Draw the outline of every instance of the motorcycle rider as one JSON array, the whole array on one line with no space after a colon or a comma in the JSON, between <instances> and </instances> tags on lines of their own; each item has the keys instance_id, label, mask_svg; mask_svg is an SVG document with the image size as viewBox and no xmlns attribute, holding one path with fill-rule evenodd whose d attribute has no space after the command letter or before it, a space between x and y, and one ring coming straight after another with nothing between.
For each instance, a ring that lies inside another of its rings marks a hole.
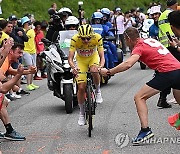
<instances>
[{"instance_id":1,"label":"motorcycle rider","mask_svg":"<svg viewBox=\"0 0 180 154\"><path fill-rule=\"evenodd\" d=\"M103 21L102 19L102 24L108 26L109 27L109 31L113 31L113 35L114 33L114 29L110 21L110 17L111 11L107 8L102 8L100 12L103 14L103 19L102 17ZM111 42L109 44L111 51L114 56L114 63L118 63L117 49L115 44Z\"/></svg>"},{"instance_id":2,"label":"motorcycle rider","mask_svg":"<svg viewBox=\"0 0 180 154\"><path fill-rule=\"evenodd\" d=\"M77 30L79 26L79 20L74 16L69 16L66 20L64 25L66 30Z\"/></svg>"},{"instance_id":3,"label":"motorcycle rider","mask_svg":"<svg viewBox=\"0 0 180 154\"><path fill-rule=\"evenodd\" d=\"M48 11L48 12L50 16L49 26L46 34L46 38L50 41L52 42L56 41L57 37L58 37L59 31L63 30L64 28L64 24L63 26L62 20L59 14L54 11L54 9L50 8Z\"/></svg>"},{"instance_id":4,"label":"motorcycle rider","mask_svg":"<svg viewBox=\"0 0 180 154\"><path fill-rule=\"evenodd\" d=\"M98 33L94 33L92 27L88 24L85 25L83 25L79 26L78 30L78 34L76 34L72 37L69 51L69 55L68 60L73 72L76 76L76 80L78 85L78 92L77 94L78 102L80 109L80 113L78 123L80 125L84 125L85 123L85 119L84 115L85 111L84 106L85 99L86 81L86 74L78 74L78 72L86 72L90 69L91 72L97 72L99 67L102 68L104 65L105 60L104 59L104 51L103 47L102 38ZM98 73L94 73L92 74L94 83L96 88L96 102L98 103L102 103L103 101L101 94L100 85L100 76ZM77 53L76 56L76 65L73 60L73 59L75 55L75 51Z\"/></svg>"},{"instance_id":5,"label":"motorcycle rider","mask_svg":"<svg viewBox=\"0 0 180 154\"><path fill-rule=\"evenodd\" d=\"M102 25L102 21L103 15L101 12L94 12L92 15L91 25L94 31L95 32L101 35L103 39L106 36L113 36L114 38L114 34L110 31L109 32L109 27L106 25ZM103 43L103 47L107 49L107 52L106 50L104 57L105 55L105 67L108 68L113 68L114 66L114 58L109 45L110 42L108 41L104 41Z\"/></svg>"},{"instance_id":6,"label":"motorcycle rider","mask_svg":"<svg viewBox=\"0 0 180 154\"><path fill-rule=\"evenodd\" d=\"M113 28L113 27L110 21L109 22L110 18L110 15L111 11L107 8L103 8L99 11L103 14L103 24L107 25L110 29Z\"/></svg>"},{"instance_id":7,"label":"motorcycle rider","mask_svg":"<svg viewBox=\"0 0 180 154\"><path fill-rule=\"evenodd\" d=\"M46 36L47 39L53 42L56 41L59 33L59 31L65 30L64 29L65 20L69 17L67 16L71 16L72 15L72 11L68 8L66 7L61 8L58 12L53 11L55 10L51 8L48 11L49 14L51 19L50 18L49 26Z\"/></svg>"},{"instance_id":8,"label":"motorcycle rider","mask_svg":"<svg viewBox=\"0 0 180 154\"><path fill-rule=\"evenodd\" d=\"M70 16L72 16L72 12L69 8L65 7L61 8L58 12L58 13L60 16L62 20L64 26L66 19Z\"/></svg>"}]
</instances>

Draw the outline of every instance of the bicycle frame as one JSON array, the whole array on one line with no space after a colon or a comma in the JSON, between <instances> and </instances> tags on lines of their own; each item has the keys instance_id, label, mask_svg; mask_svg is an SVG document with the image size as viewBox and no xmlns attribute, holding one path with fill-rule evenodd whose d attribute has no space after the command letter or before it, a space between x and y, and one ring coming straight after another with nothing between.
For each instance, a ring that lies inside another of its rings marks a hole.
<instances>
[{"instance_id":1,"label":"bicycle frame","mask_svg":"<svg viewBox=\"0 0 180 154\"><path fill-rule=\"evenodd\" d=\"M87 74L87 78L86 93L85 108L85 113L86 125L88 122L88 136L91 137L91 132L93 128L93 124L92 119L93 115L95 115L95 109L97 105L96 104L95 95L95 91L93 87L93 84L92 77L91 73L100 73L98 72L91 72L87 71L89 72L80 72L78 73Z\"/></svg>"}]
</instances>

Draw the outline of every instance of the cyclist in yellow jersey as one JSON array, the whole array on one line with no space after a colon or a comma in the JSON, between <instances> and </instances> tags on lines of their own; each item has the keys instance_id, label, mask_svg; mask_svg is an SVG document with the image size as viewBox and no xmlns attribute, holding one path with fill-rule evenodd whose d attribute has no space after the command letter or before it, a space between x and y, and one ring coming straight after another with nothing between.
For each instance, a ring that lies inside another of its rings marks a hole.
<instances>
[{"instance_id":1,"label":"cyclist in yellow jersey","mask_svg":"<svg viewBox=\"0 0 180 154\"><path fill-rule=\"evenodd\" d=\"M80 114L78 122L79 125L83 125L85 124L84 111L84 104L85 100L84 95L85 97L86 81L86 74L78 74L78 72L87 72L89 68L91 72L97 72L99 68L103 67L105 62L103 44L101 35L94 33L92 27L88 24L84 25L81 25L78 29L78 34L76 34L72 37L70 47L68 60L70 65L72 69L73 74L75 74L78 86L78 92L77 94L78 102L80 109ZM96 88L96 102L98 103L102 103L103 101L101 94L100 85L100 76L98 73L94 73L92 74L94 83ZM75 55L75 51L77 53L76 56L76 63L74 63L73 59Z\"/></svg>"}]
</instances>

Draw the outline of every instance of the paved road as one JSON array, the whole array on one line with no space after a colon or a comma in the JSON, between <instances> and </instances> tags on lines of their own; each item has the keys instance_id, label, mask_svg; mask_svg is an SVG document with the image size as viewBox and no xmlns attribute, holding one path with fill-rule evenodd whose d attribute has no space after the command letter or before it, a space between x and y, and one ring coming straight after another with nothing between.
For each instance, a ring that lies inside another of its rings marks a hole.
<instances>
[{"instance_id":1,"label":"paved road","mask_svg":"<svg viewBox=\"0 0 180 154\"><path fill-rule=\"evenodd\" d=\"M78 126L77 122L78 118L78 109L76 108L72 114L66 114L64 108L64 103L59 99L53 96L51 91L48 90L46 86L46 80L35 82L40 85L40 89L34 91L28 96L23 96L23 98L17 101L11 102L9 105L9 111L12 123L16 130L28 137L26 141L15 142L4 140L0 140L0 150L5 154L36 154L40 153L47 154L117 154L121 153L126 154L175 154L179 153L180 146L180 139L179 132L169 126L167 122L167 117L179 111L179 106L173 104L173 109L158 109L156 106L158 96L155 96L148 101L149 113L149 121L150 125L156 137L148 143L145 143L140 146L133 146L130 142L132 138L136 136L139 131L140 127L133 99L134 93L147 81L152 78L153 71L149 69L144 70L140 70L138 63L134 67L127 71L112 77L107 85L102 87L102 92L104 100L102 104L98 105L96 115L94 119L95 126L90 139L87 135L87 126ZM3 126L1 123L0 128L1 131L5 131Z\"/></svg>"}]
</instances>

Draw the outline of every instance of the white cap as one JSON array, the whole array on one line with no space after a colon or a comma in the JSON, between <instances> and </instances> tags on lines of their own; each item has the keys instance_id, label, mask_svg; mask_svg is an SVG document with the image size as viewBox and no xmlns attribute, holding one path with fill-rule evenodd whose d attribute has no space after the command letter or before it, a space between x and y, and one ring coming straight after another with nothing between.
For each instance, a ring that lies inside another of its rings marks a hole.
<instances>
[{"instance_id":1,"label":"white cap","mask_svg":"<svg viewBox=\"0 0 180 154\"><path fill-rule=\"evenodd\" d=\"M155 13L161 13L161 9L160 11L161 7L159 5L157 6L152 6L150 12L151 15Z\"/></svg>"},{"instance_id":2,"label":"white cap","mask_svg":"<svg viewBox=\"0 0 180 154\"><path fill-rule=\"evenodd\" d=\"M119 8L116 8L116 11L121 11L121 8L117 7Z\"/></svg>"}]
</instances>

